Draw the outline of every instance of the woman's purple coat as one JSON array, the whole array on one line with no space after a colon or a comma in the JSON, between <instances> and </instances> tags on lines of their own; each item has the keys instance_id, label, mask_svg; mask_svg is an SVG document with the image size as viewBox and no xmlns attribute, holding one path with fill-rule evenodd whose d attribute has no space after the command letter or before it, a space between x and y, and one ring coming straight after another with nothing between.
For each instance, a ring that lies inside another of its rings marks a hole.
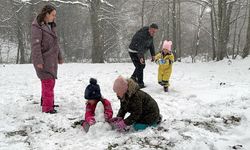
<instances>
[{"instance_id":1,"label":"woman's purple coat","mask_svg":"<svg viewBox=\"0 0 250 150\"><path fill-rule=\"evenodd\" d=\"M37 76L42 80L45 79L51 79L49 78L57 79L58 61L62 61L62 57L60 49L58 43L58 38L55 32L55 28L49 29L49 27L43 23L42 23L41 27L38 23L36 18L32 24L31 31L32 29L31 38L32 59L32 62L35 68ZM37 64L43 64L43 69L41 69L37 68Z\"/></svg>"}]
</instances>

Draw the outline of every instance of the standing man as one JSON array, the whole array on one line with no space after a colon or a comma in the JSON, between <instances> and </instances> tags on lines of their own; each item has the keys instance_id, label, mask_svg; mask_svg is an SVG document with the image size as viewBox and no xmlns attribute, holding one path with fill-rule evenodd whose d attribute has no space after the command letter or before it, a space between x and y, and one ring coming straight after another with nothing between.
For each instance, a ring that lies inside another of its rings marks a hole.
<instances>
[{"instance_id":1,"label":"standing man","mask_svg":"<svg viewBox=\"0 0 250 150\"><path fill-rule=\"evenodd\" d=\"M135 69L131 77L131 79L132 79L138 83L140 88L144 88L145 86L143 80L143 70L145 67L145 59L144 55L148 50L149 48L153 61L155 58L155 50L153 42L153 38L155 34L158 30L158 28L157 24L154 23L149 26L150 27L147 26L142 28L138 31L137 31L133 37L131 42L129 46L129 54L133 63L135 67Z\"/></svg>"}]
</instances>

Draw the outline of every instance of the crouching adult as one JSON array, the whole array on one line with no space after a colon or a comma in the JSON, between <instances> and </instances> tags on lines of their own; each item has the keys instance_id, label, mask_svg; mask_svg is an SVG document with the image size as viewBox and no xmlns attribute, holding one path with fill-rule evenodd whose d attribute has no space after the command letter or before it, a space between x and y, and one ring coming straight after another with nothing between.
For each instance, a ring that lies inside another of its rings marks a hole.
<instances>
[{"instance_id":1,"label":"crouching adult","mask_svg":"<svg viewBox=\"0 0 250 150\"><path fill-rule=\"evenodd\" d=\"M159 112L159 108L157 102L148 94L140 89L139 85L131 79L126 79L121 76L119 76L115 81L113 87L114 92L116 93L118 98L120 101L120 108L117 117L111 119L110 122L113 127L119 131L124 131L128 129L131 125L136 131L139 130L143 130L150 126L151 126L155 127L161 121L161 117ZM130 115L129 116L125 118L126 113L130 113Z\"/></svg>"}]
</instances>

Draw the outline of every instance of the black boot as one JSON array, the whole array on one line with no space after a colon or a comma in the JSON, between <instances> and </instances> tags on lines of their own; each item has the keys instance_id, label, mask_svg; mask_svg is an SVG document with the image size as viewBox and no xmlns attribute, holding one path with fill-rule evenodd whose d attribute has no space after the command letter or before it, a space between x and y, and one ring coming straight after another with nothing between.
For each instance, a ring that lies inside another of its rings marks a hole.
<instances>
[{"instance_id":1,"label":"black boot","mask_svg":"<svg viewBox=\"0 0 250 150\"><path fill-rule=\"evenodd\" d=\"M168 92L168 87L164 87L164 92Z\"/></svg>"},{"instance_id":2,"label":"black boot","mask_svg":"<svg viewBox=\"0 0 250 150\"><path fill-rule=\"evenodd\" d=\"M54 110L51 110L45 113L53 114L57 113L57 110L53 109Z\"/></svg>"},{"instance_id":3,"label":"black boot","mask_svg":"<svg viewBox=\"0 0 250 150\"><path fill-rule=\"evenodd\" d=\"M84 120L82 123L82 126L87 134L88 130L89 132L90 125Z\"/></svg>"}]
</instances>

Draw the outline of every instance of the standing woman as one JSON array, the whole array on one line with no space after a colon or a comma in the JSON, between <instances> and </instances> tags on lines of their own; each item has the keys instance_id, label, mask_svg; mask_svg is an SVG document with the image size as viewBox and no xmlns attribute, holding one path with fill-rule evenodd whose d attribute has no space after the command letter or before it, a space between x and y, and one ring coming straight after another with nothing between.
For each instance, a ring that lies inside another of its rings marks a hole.
<instances>
[{"instance_id":1,"label":"standing woman","mask_svg":"<svg viewBox=\"0 0 250 150\"><path fill-rule=\"evenodd\" d=\"M37 77L41 80L42 90L41 102L42 108L42 112L49 113L53 114L57 112L54 108L54 93L55 79L57 79L58 62L59 64L63 64L63 60L58 43L58 38L55 31L56 23L55 25L56 12L56 8L50 5L45 5L42 9L40 13L34 20L32 24L31 31L32 29L31 36L32 61L32 62L36 71Z\"/></svg>"}]
</instances>

